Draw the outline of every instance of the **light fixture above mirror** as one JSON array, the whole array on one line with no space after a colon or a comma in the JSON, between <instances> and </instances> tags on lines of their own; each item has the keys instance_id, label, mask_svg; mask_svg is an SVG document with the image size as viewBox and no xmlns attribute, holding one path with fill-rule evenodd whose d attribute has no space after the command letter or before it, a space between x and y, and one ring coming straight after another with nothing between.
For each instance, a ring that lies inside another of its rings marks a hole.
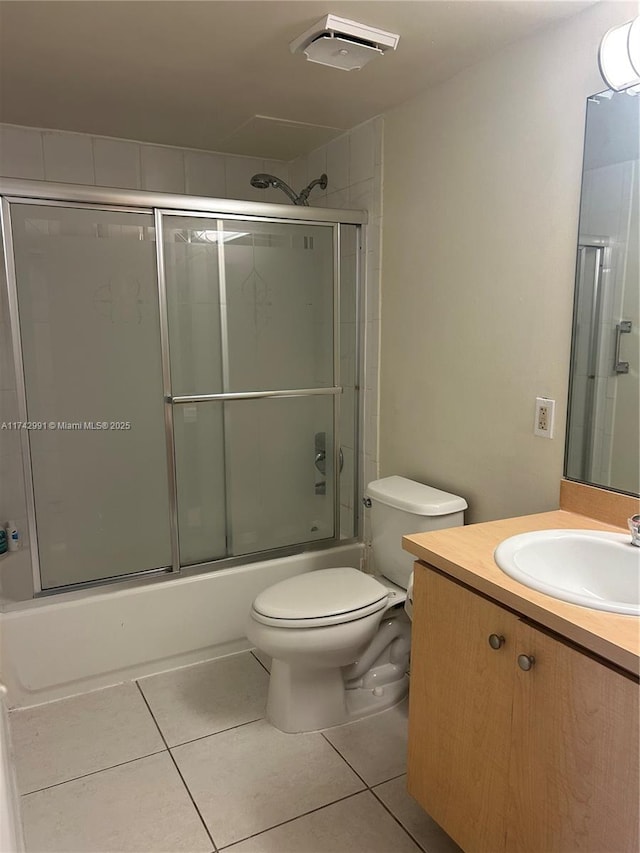
<instances>
[{"instance_id":1,"label":"light fixture above mirror","mask_svg":"<svg viewBox=\"0 0 640 853\"><path fill-rule=\"evenodd\" d=\"M603 37L599 51L599 62L601 75L609 87L616 91L630 90L640 91L640 15L633 20L609 30Z\"/></svg>"}]
</instances>

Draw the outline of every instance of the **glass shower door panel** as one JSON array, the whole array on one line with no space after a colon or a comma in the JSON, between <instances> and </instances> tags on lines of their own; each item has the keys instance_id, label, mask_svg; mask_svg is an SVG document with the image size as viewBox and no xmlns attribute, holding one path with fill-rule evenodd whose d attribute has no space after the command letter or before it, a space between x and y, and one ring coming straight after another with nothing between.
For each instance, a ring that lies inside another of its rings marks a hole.
<instances>
[{"instance_id":1,"label":"glass shower door panel","mask_svg":"<svg viewBox=\"0 0 640 853\"><path fill-rule=\"evenodd\" d=\"M189 565L227 557L226 535L224 427L223 403L219 402L194 403L174 406L174 432L178 502L178 515L180 558L180 565Z\"/></svg>"},{"instance_id":2,"label":"glass shower door panel","mask_svg":"<svg viewBox=\"0 0 640 853\"><path fill-rule=\"evenodd\" d=\"M290 398L270 398L252 401L234 401L225 403L227 432L228 496L230 519L230 554L239 555L334 537L333 414L334 396L328 395ZM326 465L316 466L317 444L322 439L326 449Z\"/></svg>"},{"instance_id":3,"label":"glass shower door panel","mask_svg":"<svg viewBox=\"0 0 640 853\"><path fill-rule=\"evenodd\" d=\"M47 426L29 433L42 587L46 589L170 566L171 562L167 472L153 218L146 214L28 205L11 205L28 418Z\"/></svg>"},{"instance_id":4,"label":"glass shower door panel","mask_svg":"<svg viewBox=\"0 0 640 853\"><path fill-rule=\"evenodd\" d=\"M224 247L229 359L229 391L298 389L333 386L333 227L327 226L228 220L223 223L225 238Z\"/></svg>"},{"instance_id":5,"label":"glass shower door panel","mask_svg":"<svg viewBox=\"0 0 640 853\"><path fill-rule=\"evenodd\" d=\"M220 293L218 270L218 240L220 236L215 219L197 217L163 216L162 222L171 368L172 392L174 396L219 393L223 391L222 370Z\"/></svg>"}]
</instances>

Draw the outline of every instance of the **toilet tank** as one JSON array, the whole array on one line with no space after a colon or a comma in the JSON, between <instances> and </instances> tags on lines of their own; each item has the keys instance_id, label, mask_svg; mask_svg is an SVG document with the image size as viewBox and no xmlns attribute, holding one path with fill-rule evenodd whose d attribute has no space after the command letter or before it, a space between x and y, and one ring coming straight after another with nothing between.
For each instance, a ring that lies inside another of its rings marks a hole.
<instances>
[{"instance_id":1,"label":"toilet tank","mask_svg":"<svg viewBox=\"0 0 640 853\"><path fill-rule=\"evenodd\" d=\"M463 525L467 503L463 498L400 476L392 476L371 482L367 487L366 494L371 501L371 520L372 548L376 572L403 588L407 588L413 565L414 558L402 549L402 535L425 532Z\"/></svg>"}]
</instances>

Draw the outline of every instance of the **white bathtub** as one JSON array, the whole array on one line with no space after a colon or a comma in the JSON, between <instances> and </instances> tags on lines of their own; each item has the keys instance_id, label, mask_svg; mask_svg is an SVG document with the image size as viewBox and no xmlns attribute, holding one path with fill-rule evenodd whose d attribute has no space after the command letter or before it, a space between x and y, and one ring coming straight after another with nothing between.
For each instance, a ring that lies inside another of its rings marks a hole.
<instances>
[{"instance_id":1,"label":"white bathtub","mask_svg":"<svg viewBox=\"0 0 640 853\"><path fill-rule=\"evenodd\" d=\"M1 661L0 678L8 688L10 707L25 707L111 685L130 679L238 652L250 648L244 633L245 622L253 599L263 589L276 582L301 573L328 567L361 565L362 545L352 544L331 549L250 564L199 575L116 589L107 587L31 601L0 616Z\"/></svg>"}]
</instances>

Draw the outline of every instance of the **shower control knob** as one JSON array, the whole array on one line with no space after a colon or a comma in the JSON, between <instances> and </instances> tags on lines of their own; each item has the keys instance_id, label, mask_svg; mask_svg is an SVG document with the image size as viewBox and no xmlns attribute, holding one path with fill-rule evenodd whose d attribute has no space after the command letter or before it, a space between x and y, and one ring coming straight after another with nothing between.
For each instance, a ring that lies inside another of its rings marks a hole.
<instances>
[{"instance_id":1,"label":"shower control knob","mask_svg":"<svg viewBox=\"0 0 640 853\"><path fill-rule=\"evenodd\" d=\"M503 646L505 642L505 636L499 635L492 633L488 639L489 644L493 650L498 650Z\"/></svg>"},{"instance_id":2,"label":"shower control knob","mask_svg":"<svg viewBox=\"0 0 640 853\"><path fill-rule=\"evenodd\" d=\"M531 670L535 662L534 656L521 654L517 659L518 665L522 671L527 671Z\"/></svg>"}]
</instances>

